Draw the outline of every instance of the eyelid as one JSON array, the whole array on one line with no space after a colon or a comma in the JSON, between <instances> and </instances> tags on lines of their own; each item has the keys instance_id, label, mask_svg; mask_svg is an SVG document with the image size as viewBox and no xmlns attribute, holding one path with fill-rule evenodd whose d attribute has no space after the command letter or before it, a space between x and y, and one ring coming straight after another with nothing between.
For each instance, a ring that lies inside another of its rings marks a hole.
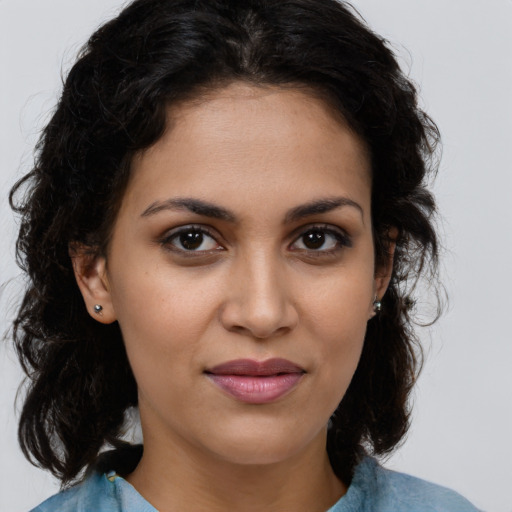
<instances>
[{"instance_id":1,"label":"eyelid","mask_svg":"<svg viewBox=\"0 0 512 512\"><path fill-rule=\"evenodd\" d=\"M157 240L165 249L184 256L197 257L211 254L225 249L225 242L220 242L223 238L219 233L208 225L200 224L186 224L170 229ZM295 252L309 253L315 256L319 256L333 254L341 250L346 247L352 247L352 237L343 229L335 225L323 223L312 223L300 227L294 230L290 236L291 241L288 245L288 249ZM211 238L220 246L214 249L202 250L189 250L181 249L171 244L171 240L183 233L193 231L199 232ZM304 235L313 230L317 230L336 238L338 242L336 248L326 249L294 249L292 246Z\"/></svg>"},{"instance_id":2,"label":"eyelid","mask_svg":"<svg viewBox=\"0 0 512 512\"><path fill-rule=\"evenodd\" d=\"M339 246L333 249L324 250L306 249L294 249L298 251L313 253L317 255L327 254L335 252L345 247L352 247L352 238L345 230L335 225L323 223L315 223L304 226L302 226L294 231L292 241L289 245L289 248L303 236L310 231L318 230L335 237L339 242Z\"/></svg>"},{"instance_id":3,"label":"eyelid","mask_svg":"<svg viewBox=\"0 0 512 512\"><path fill-rule=\"evenodd\" d=\"M219 242L220 235L209 226L202 224L188 224L184 225L178 226L169 230L157 241L168 250L191 257L209 254L225 249L222 243ZM183 233L189 232L193 231L201 233L213 239L220 247L215 249L194 251L181 249L171 244L171 241L176 237Z\"/></svg>"}]
</instances>

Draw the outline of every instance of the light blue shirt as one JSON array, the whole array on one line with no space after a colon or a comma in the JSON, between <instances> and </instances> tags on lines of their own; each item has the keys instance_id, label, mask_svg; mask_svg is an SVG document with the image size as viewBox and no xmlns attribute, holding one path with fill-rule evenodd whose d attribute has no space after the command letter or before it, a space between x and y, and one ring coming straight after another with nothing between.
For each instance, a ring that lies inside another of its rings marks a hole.
<instances>
[{"instance_id":1,"label":"light blue shirt","mask_svg":"<svg viewBox=\"0 0 512 512\"><path fill-rule=\"evenodd\" d=\"M440 486L400 473L385 469L378 464L376 460L366 456L357 467L347 493L333 506L326 512L479 512L467 500L455 492ZM116 476L96 473L78 485L53 496L30 512L159 512L151 505L123 478Z\"/></svg>"}]
</instances>

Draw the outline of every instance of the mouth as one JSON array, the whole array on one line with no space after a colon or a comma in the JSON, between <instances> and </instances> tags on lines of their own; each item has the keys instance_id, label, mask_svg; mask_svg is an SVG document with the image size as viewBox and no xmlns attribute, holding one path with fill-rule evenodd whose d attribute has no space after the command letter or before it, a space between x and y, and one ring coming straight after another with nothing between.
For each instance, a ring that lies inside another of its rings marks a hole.
<instances>
[{"instance_id":1,"label":"mouth","mask_svg":"<svg viewBox=\"0 0 512 512\"><path fill-rule=\"evenodd\" d=\"M299 383L306 371L300 366L285 359L275 358L262 361L243 359L230 361L205 370L207 377L225 393L239 401L250 404L264 404L273 402L292 391Z\"/></svg>"}]
</instances>

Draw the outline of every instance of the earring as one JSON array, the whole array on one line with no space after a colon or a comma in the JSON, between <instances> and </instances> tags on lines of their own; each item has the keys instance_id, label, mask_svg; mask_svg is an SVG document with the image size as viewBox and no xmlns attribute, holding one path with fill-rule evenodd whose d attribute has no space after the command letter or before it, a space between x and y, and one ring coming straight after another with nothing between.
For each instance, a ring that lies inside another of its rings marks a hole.
<instances>
[{"instance_id":1,"label":"earring","mask_svg":"<svg viewBox=\"0 0 512 512\"><path fill-rule=\"evenodd\" d=\"M100 314L103 309L104 308L100 305L98 304L94 306L94 312L98 314Z\"/></svg>"},{"instance_id":2,"label":"earring","mask_svg":"<svg viewBox=\"0 0 512 512\"><path fill-rule=\"evenodd\" d=\"M373 303L373 307L374 311L376 314L382 311L382 302L375 297L375 299Z\"/></svg>"}]
</instances>

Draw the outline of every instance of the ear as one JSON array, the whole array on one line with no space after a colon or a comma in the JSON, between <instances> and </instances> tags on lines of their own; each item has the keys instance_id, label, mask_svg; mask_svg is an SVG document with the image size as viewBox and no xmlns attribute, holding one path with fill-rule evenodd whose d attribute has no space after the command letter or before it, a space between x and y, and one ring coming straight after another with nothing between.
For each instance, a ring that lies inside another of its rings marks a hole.
<instances>
[{"instance_id":1,"label":"ear","mask_svg":"<svg viewBox=\"0 0 512 512\"><path fill-rule=\"evenodd\" d=\"M385 259L375 268L374 287L374 297L376 301L381 301L388 287L392 276L394 256L398 234L398 231L394 226L388 230L387 253ZM370 316L371 319L376 313L372 303L372 310Z\"/></svg>"},{"instance_id":2,"label":"ear","mask_svg":"<svg viewBox=\"0 0 512 512\"><path fill-rule=\"evenodd\" d=\"M97 254L93 248L80 244L71 244L69 248L69 254L71 258L76 281L83 297L87 310L92 318L103 324L108 324L112 323L117 319L112 304L105 257Z\"/></svg>"}]
</instances>

